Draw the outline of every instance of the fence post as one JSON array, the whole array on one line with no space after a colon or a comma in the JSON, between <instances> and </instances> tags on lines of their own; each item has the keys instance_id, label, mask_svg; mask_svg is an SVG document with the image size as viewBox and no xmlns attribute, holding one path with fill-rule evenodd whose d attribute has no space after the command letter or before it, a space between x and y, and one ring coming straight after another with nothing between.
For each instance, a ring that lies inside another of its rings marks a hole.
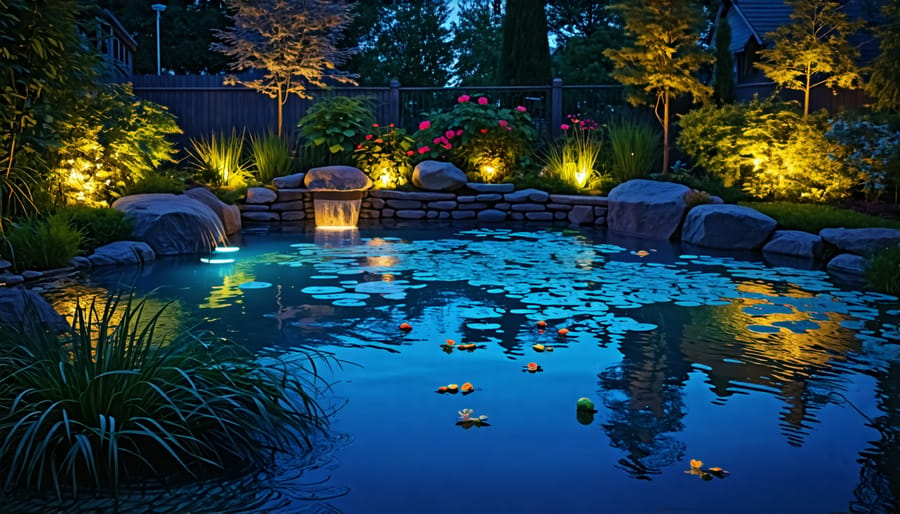
<instances>
[{"instance_id":1,"label":"fence post","mask_svg":"<svg viewBox=\"0 0 900 514\"><path fill-rule=\"evenodd\" d=\"M387 113L388 113L388 118L387 123L394 123L397 127L401 126L400 113L400 84L398 80L394 79L389 82L390 90Z\"/></svg>"},{"instance_id":2,"label":"fence post","mask_svg":"<svg viewBox=\"0 0 900 514\"><path fill-rule=\"evenodd\" d=\"M551 138L556 138L560 136L561 132L560 125L562 124L563 116L563 98L562 89L563 81L559 77L552 80L551 99L550 133Z\"/></svg>"}]
</instances>

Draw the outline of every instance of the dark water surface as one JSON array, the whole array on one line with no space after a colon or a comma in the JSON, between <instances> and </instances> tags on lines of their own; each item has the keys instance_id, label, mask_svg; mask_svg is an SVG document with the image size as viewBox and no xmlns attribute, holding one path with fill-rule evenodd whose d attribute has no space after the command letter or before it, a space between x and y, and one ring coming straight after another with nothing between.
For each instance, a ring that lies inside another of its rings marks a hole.
<instances>
[{"instance_id":1,"label":"dark water surface","mask_svg":"<svg viewBox=\"0 0 900 514\"><path fill-rule=\"evenodd\" d=\"M603 230L493 229L421 225L336 232L286 232L246 231L233 263L209 264L193 259L165 259L142 270L99 270L53 295L58 308L71 311L74 299L133 284L142 295L158 287L157 298L176 300L173 313L207 321L217 333L253 347L292 348L300 343L333 353L348 364L322 372L334 385L322 401L340 407L333 419L332 436L316 455L283 459L274 474L198 490L170 493L156 508L187 502L181 510L309 512L536 512L767 513L894 512L900 483L900 399L900 305L895 297L840 289L822 272L766 267L763 262L711 255L658 242L608 238ZM488 417L485 427L455 424L462 408ZM472 394L437 394L437 387L471 382ZM576 416L576 401L583 396L595 403L596 414ZM722 468L722 473L690 472L692 458L703 462L701 469ZM397 328L405 321L413 327L407 334ZM524 371L531 361L543 371Z\"/></svg>"}]
</instances>

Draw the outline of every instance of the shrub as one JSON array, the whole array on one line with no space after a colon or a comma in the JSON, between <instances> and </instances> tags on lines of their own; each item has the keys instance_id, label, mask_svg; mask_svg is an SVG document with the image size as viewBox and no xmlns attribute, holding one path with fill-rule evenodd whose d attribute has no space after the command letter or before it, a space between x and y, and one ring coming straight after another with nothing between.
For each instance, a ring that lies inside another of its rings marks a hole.
<instances>
[{"instance_id":1,"label":"shrub","mask_svg":"<svg viewBox=\"0 0 900 514\"><path fill-rule=\"evenodd\" d=\"M292 358L273 354L257 357L207 332L165 333L159 325L164 308L154 313L144 313L145 300L115 296L101 305L95 299L87 308L77 305L69 330L60 336L49 333L28 337L7 326L0 334L0 463L4 468L3 490L54 491L57 496L89 488L118 490L120 485L138 479L180 472L195 477L207 470L222 470L233 465L264 465L270 463L274 453L309 447L312 435L324 428L328 419L311 394L316 385L315 360L310 354Z\"/></svg>"},{"instance_id":2,"label":"shrub","mask_svg":"<svg viewBox=\"0 0 900 514\"><path fill-rule=\"evenodd\" d=\"M225 186L234 187L244 186L251 177L247 161L244 155L244 145L245 139L243 131L239 136L234 128L229 136L212 134L209 138L202 138L198 140L191 139L192 148L188 152L199 180L213 186Z\"/></svg>"},{"instance_id":3,"label":"shrub","mask_svg":"<svg viewBox=\"0 0 900 514\"><path fill-rule=\"evenodd\" d=\"M3 244L0 250L12 263L15 270L20 271L31 269L42 270L67 266L70 260L79 253L83 240L82 234L72 224L66 213L57 213L44 218L31 218L15 223L8 227L3 237Z\"/></svg>"},{"instance_id":4,"label":"shrub","mask_svg":"<svg viewBox=\"0 0 900 514\"><path fill-rule=\"evenodd\" d=\"M531 124L531 118L524 106L504 108L490 102L487 97L481 96L474 101L467 95L461 95L453 109L430 113L414 135L417 144L416 157L420 159L448 160L464 170L471 177L476 177L486 182L500 181L518 167L528 165L535 138L535 132Z\"/></svg>"},{"instance_id":5,"label":"shrub","mask_svg":"<svg viewBox=\"0 0 900 514\"><path fill-rule=\"evenodd\" d=\"M893 295L900 295L900 246L895 246L875 253L872 257L865 274L867 286L878 291Z\"/></svg>"},{"instance_id":6,"label":"shrub","mask_svg":"<svg viewBox=\"0 0 900 514\"><path fill-rule=\"evenodd\" d=\"M169 170L167 171L155 171L144 176L140 179L122 189L121 196L138 194L161 193L181 194L185 189L185 177L181 177L177 170Z\"/></svg>"},{"instance_id":7,"label":"shrub","mask_svg":"<svg viewBox=\"0 0 900 514\"><path fill-rule=\"evenodd\" d=\"M306 151L304 155L307 160L303 165L316 166L334 164L347 164L351 162L352 154L357 145L369 131L375 121L372 107L373 101L370 97L358 96L354 97L335 96L317 100L306 112L298 124L303 141L303 146Z\"/></svg>"},{"instance_id":8,"label":"shrub","mask_svg":"<svg viewBox=\"0 0 900 514\"><path fill-rule=\"evenodd\" d=\"M839 144L824 138L829 122L820 114L801 117L792 104L754 100L746 104L735 104L718 107L709 105L684 114L679 122L682 129L678 139L679 146L708 172L721 178L726 186L739 186L752 196L760 199L821 202L837 200L848 196L861 179L858 173L844 168L838 160L831 157L840 154Z\"/></svg>"},{"instance_id":9,"label":"shrub","mask_svg":"<svg viewBox=\"0 0 900 514\"><path fill-rule=\"evenodd\" d=\"M892 129L888 124L878 123L862 120L837 119L833 121L825 137L840 144L840 153L834 157L855 174L863 178L863 190L868 200L873 202L878 200L888 187L896 189L900 184L900 131Z\"/></svg>"},{"instance_id":10,"label":"shrub","mask_svg":"<svg viewBox=\"0 0 900 514\"><path fill-rule=\"evenodd\" d=\"M108 243L116 241L127 240L132 237L133 224L131 220L127 219L124 212L109 207L69 206L60 211L69 219L72 226L82 234L83 238L82 250L90 250Z\"/></svg>"},{"instance_id":11,"label":"shrub","mask_svg":"<svg viewBox=\"0 0 900 514\"><path fill-rule=\"evenodd\" d=\"M747 199L748 195L738 187L726 186L720 178L701 169L690 169L681 161L676 161L672 166L669 172L665 174L651 174L648 178L662 181L679 183L696 190L705 192L719 197L726 203L736 203Z\"/></svg>"},{"instance_id":12,"label":"shrub","mask_svg":"<svg viewBox=\"0 0 900 514\"><path fill-rule=\"evenodd\" d=\"M275 178L293 173L297 163L296 151L293 144L290 140L275 133L270 133L263 136L251 135L250 140L253 169L253 173L257 180L264 184L269 184Z\"/></svg>"},{"instance_id":13,"label":"shrub","mask_svg":"<svg viewBox=\"0 0 900 514\"><path fill-rule=\"evenodd\" d=\"M651 125L632 116L623 115L608 122L607 127L607 134L610 149L608 166L611 174L616 181L620 183L632 179L646 177L655 167L660 158L661 139L659 133Z\"/></svg>"},{"instance_id":14,"label":"shrub","mask_svg":"<svg viewBox=\"0 0 900 514\"><path fill-rule=\"evenodd\" d=\"M598 125L591 120L580 120L570 115L568 124L563 125L564 134L561 139L548 146L543 155L545 174L571 184L578 190L595 188L600 181L602 175L599 171L597 163L601 153L601 141L595 134Z\"/></svg>"},{"instance_id":15,"label":"shrub","mask_svg":"<svg viewBox=\"0 0 900 514\"><path fill-rule=\"evenodd\" d=\"M375 183L378 188L388 188L400 186L406 184L413 171L411 158L415 153L413 149L415 144L413 138L403 128L396 128L392 123L387 127L383 127L373 124L373 129L356 148L353 155L357 167L363 170Z\"/></svg>"}]
</instances>

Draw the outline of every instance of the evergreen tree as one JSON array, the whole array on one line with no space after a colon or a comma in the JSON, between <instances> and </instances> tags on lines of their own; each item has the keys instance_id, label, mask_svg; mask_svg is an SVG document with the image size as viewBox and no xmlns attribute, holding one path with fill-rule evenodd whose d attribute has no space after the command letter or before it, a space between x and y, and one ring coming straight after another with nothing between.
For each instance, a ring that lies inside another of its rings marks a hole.
<instances>
[{"instance_id":1,"label":"evergreen tree","mask_svg":"<svg viewBox=\"0 0 900 514\"><path fill-rule=\"evenodd\" d=\"M351 20L349 5L343 0L227 0L228 6L235 14L228 15L234 26L213 32L222 42L212 44L211 49L231 57L230 68L236 71L255 70L263 73L260 78L244 80L232 76L229 80L259 91L277 100L277 133L281 136L283 127L283 106L292 92L303 98L311 97L306 91L309 87L325 87L330 82L353 83L351 77L345 72L337 70L347 58L348 51L337 48L342 32Z\"/></svg>"},{"instance_id":2,"label":"evergreen tree","mask_svg":"<svg viewBox=\"0 0 900 514\"><path fill-rule=\"evenodd\" d=\"M444 86L449 80L453 56L449 46L451 34L447 26L449 15L449 7L446 0L398 0L379 8L378 22L362 41L362 53L359 60L359 71L362 83L383 86L394 78L404 85L415 86Z\"/></svg>"},{"instance_id":3,"label":"evergreen tree","mask_svg":"<svg viewBox=\"0 0 900 514\"><path fill-rule=\"evenodd\" d=\"M503 37L500 70L500 83L509 85L548 84L551 79L547 22L544 0L508 0L503 25Z\"/></svg>"},{"instance_id":4,"label":"evergreen tree","mask_svg":"<svg viewBox=\"0 0 900 514\"><path fill-rule=\"evenodd\" d=\"M459 85L474 86L492 85L496 82L502 42L502 0L461 0L458 5L458 15L452 26L453 36L452 46L457 52L454 67L454 82Z\"/></svg>"},{"instance_id":5,"label":"evergreen tree","mask_svg":"<svg viewBox=\"0 0 900 514\"><path fill-rule=\"evenodd\" d=\"M703 101L711 95L713 90L695 77L695 72L712 61L712 57L698 45L699 30L703 23L702 15L689 0L623 0L611 7L622 15L626 33L634 39L632 45L618 49L608 49L603 53L615 63L614 77L629 88L629 101L634 105L652 102L655 114L663 129L663 149L662 172L667 173L670 147L669 141L670 109L672 100L683 94L690 94L695 101Z\"/></svg>"},{"instance_id":6,"label":"evergreen tree","mask_svg":"<svg viewBox=\"0 0 900 514\"><path fill-rule=\"evenodd\" d=\"M735 89L733 69L733 59L729 46L730 46L732 34L730 24L727 17L723 16L717 25L715 37L715 52L716 59L715 63L713 85L715 98L719 105L733 103L735 99Z\"/></svg>"},{"instance_id":7,"label":"evergreen tree","mask_svg":"<svg viewBox=\"0 0 900 514\"><path fill-rule=\"evenodd\" d=\"M559 77L567 84L608 84L616 82L611 75L614 66L611 60L602 54L607 48L621 48L624 43L624 33L616 23L611 11L607 9L610 0L550 0L547 7L548 27L549 31L555 38L557 47L553 55L553 77Z\"/></svg>"},{"instance_id":8,"label":"evergreen tree","mask_svg":"<svg viewBox=\"0 0 900 514\"><path fill-rule=\"evenodd\" d=\"M866 92L873 101L874 108L883 111L900 114L900 64L897 57L900 53L900 1L895 0L882 8L885 21L876 31L880 46L881 52L870 65L871 72Z\"/></svg>"},{"instance_id":9,"label":"evergreen tree","mask_svg":"<svg viewBox=\"0 0 900 514\"><path fill-rule=\"evenodd\" d=\"M841 3L836 0L788 0L788 4L794 9L791 15L792 23L780 27L766 36L773 42L773 47L761 50L761 62L755 64L770 80L787 89L800 91L804 94L803 109L804 118L809 112L810 92L821 85L830 88L853 88L861 86L861 79L854 61L859 55L858 51L847 39L861 27L861 22L851 21L841 9Z\"/></svg>"}]
</instances>

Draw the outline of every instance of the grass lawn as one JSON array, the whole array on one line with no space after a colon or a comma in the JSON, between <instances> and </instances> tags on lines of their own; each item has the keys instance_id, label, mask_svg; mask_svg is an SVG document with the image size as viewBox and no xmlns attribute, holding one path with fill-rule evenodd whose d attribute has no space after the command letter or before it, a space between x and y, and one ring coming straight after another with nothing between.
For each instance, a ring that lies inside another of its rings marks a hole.
<instances>
[{"instance_id":1,"label":"grass lawn","mask_svg":"<svg viewBox=\"0 0 900 514\"><path fill-rule=\"evenodd\" d=\"M804 204L785 202L741 202L740 204L757 210L775 219L779 224L779 228L785 229L802 230L808 232L817 233L824 228L858 228L881 227L900 229L900 221L887 219L849 209L817 204Z\"/></svg>"}]
</instances>

